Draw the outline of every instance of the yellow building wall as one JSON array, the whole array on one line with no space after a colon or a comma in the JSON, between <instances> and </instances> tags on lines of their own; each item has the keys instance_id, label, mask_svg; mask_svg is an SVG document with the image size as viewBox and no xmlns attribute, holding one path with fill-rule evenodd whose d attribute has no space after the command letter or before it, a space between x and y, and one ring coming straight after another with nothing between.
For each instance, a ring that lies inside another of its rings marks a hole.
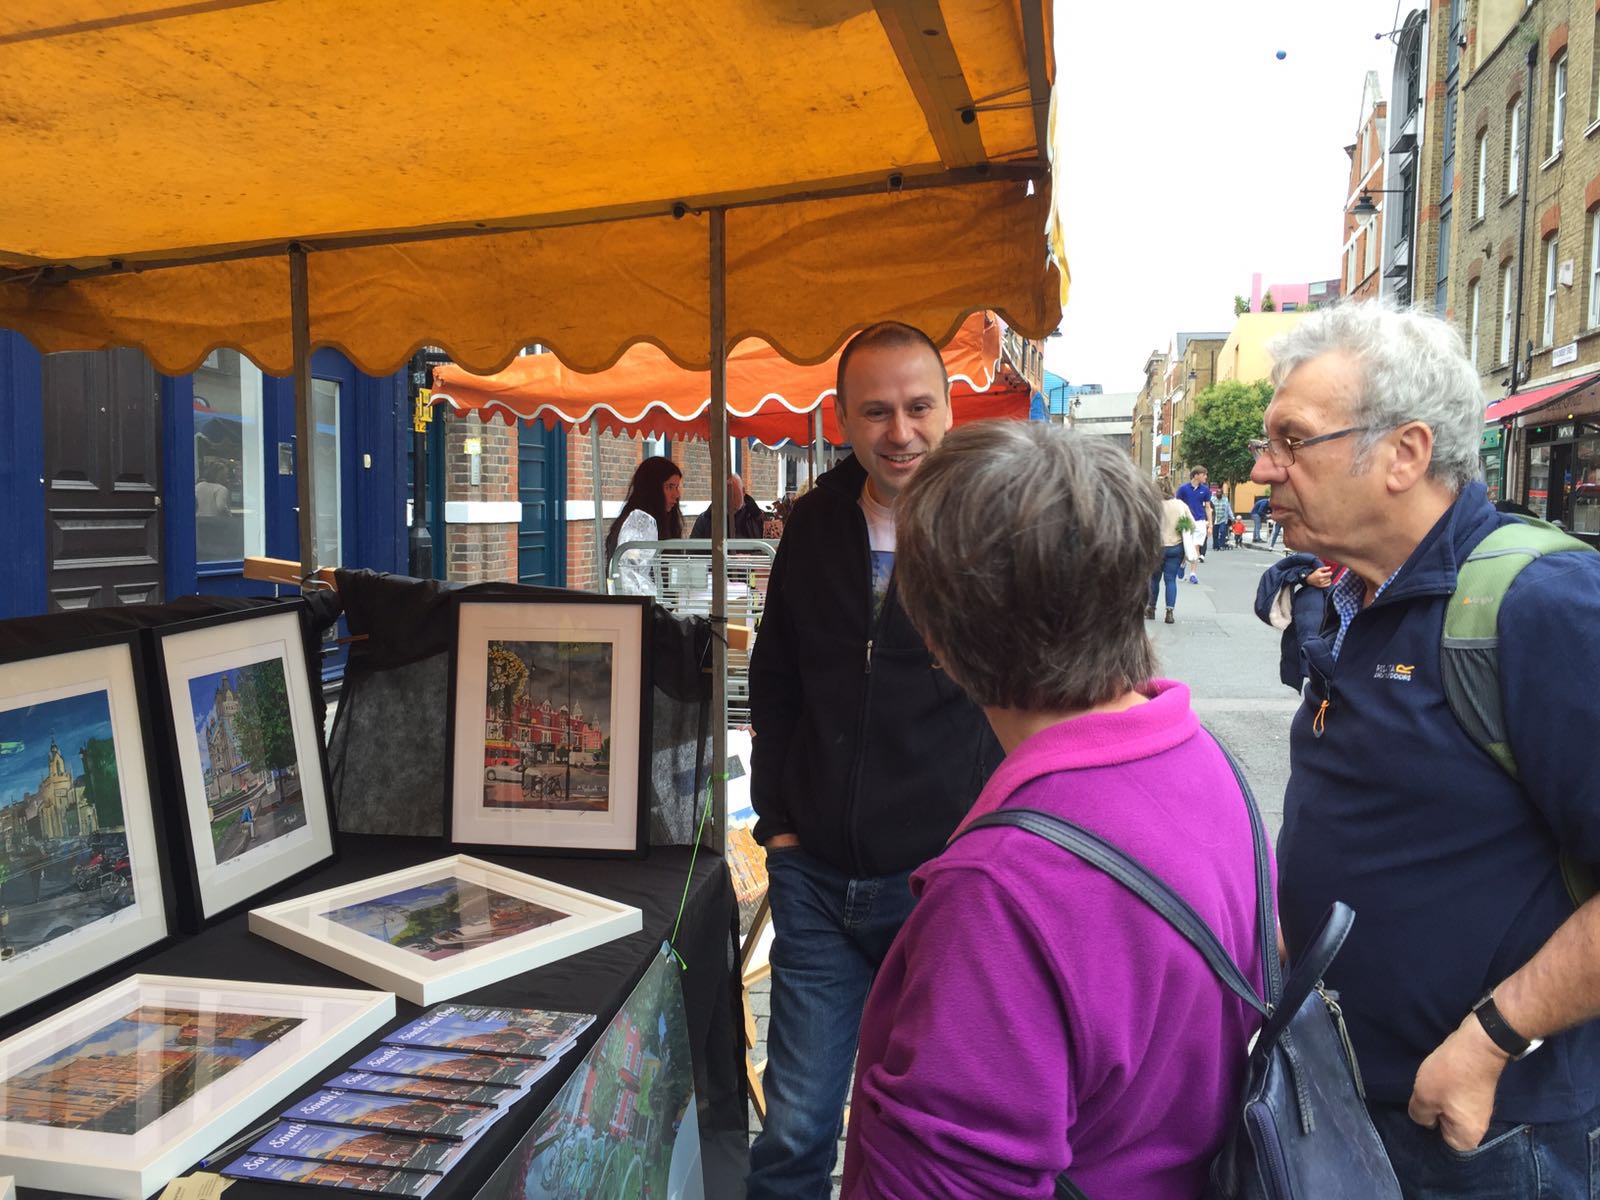
<instances>
[{"instance_id":1,"label":"yellow building wall","mask_svg":"<svg viewBox=\"0 0 1600 1200\"><path fill-rule=\"evenodd\" d=\"M1297 312L1251 313L1239 315L1217 358L1217 381L1236 380L1242 382L1251 382L1270 377L1272 361L1267 349L1272 340L1293 328L1307 314Z\"/></svg>"}]
</instances>

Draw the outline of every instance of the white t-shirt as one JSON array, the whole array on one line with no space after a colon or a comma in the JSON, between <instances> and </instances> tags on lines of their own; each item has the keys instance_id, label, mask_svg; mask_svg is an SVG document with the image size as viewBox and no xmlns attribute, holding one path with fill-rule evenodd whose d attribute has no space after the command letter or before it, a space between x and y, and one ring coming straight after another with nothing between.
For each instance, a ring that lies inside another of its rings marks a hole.
<instances>
[{"instance_id":1,"label":"white t-shirt","mask_svg":"<svg viewBox=\"0 0 1600 1200\"><path fill-rule=\"evenodd\" d=\"M894 562L896 540L893 508L879 503L870 495L870 486L863 486L859 501L866 519L872 567L873 612L875 618L880 611L887 591Z\"/></svg>"}]
</instances>

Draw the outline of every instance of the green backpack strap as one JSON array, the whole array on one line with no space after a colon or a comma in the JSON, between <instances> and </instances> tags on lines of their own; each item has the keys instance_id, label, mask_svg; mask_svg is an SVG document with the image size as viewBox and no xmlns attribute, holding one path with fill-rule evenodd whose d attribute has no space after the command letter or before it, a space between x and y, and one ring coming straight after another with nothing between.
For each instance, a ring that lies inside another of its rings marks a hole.
<instances>
[{"instance_id":1,"label":"green backpack strap","mask_svg":"<svg viewBox=\"0 0 1600 1200\"><path fill-rule=\"evenodd\" d=\"M1498 623L1500 607L1515 578L1529 563L1547 554L1575 552L1594 553L1596 549L1541 520L1522 518L1498 528L1482 540L1460 567L1456 588L1447 605L1442 642L1441 669L1444 692L1454 715L1468 735L1515 780L1521 779L1507 733L1500 685ZM1561 867L1567 890L1577 905L1599 890L1593 870L1562 852Z\"/></svg>"}]
</instances>

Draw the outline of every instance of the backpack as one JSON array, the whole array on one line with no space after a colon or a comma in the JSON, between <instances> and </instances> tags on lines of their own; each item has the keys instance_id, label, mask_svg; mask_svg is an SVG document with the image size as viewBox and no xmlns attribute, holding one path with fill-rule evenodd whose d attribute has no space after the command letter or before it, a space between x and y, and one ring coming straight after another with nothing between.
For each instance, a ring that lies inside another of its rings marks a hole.
<instances>
[{"instance_id":1,"label":"backpack","mask_svg":"<svg viewBox=\"0 0 1600 1200\"><path fill-rule=\"evenodd\" d=\"M1476 546L1459 569L1456 589L1448 601L1441 645L1441 680L1450 709L1463 730L1514 780L1520 782L1519 770L1509 743L1504 714L1498 651L1498 619L1500 606L1517 575L1536 558L1555 553L1595 553L1596 549L1542 520L1520 517L1494 530ZM1576 907L1598 890L1593 869L1561 851L1562 878Z\"/></svg>"},{"instance_id":2,"label":"backpack","mask_svg":"<svg viewBox=\"0 0 1600 1200\"><path fill-rule=\"evenodd\" d=\"M1211 1164L1203 1200L1401 1200L1401 1193L1382 1144L1368 1114L1357 1064L1334 993L1324 990L1320 980L1348 934L1355 915L1349 907L1336 901L1285 981L1276 950L1276 914L1263 826L1251 789L1233 758L1219 745L1234 774L1249 813L1254 849L1258 925L1266 995L1261 997L1201 917L1181 896L1132 858L1085 828L1035 809L1003 807L971 821L957 836L981 827L1017 827L1053 843L1115 879L1154 910L1202 955L1220 982L1265 1019L1248 1052L1246 1081L1236 1123L1225 1132L1223 1147ZM1063 1173L1055 1182L1056 1200L1090 1200Z\"/></svg>"}]
</instances>

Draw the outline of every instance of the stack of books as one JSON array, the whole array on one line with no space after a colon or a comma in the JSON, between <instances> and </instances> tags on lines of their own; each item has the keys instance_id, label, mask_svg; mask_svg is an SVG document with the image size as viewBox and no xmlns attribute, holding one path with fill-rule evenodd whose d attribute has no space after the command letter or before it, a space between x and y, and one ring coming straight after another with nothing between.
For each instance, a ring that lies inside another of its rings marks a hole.
<instances>
[{"instance_id":1,"label":"stack of books","mask_svg":"<svg viewBox=\"0 0 1600 1200\"><path fill-rule=\"evenodd\" d=\"M541 1010L484 1008L445 1004L385 1037L385 1042L284 1113L221 1173L228 1176L329 1186L423 1198L493 1124L511 1108L595 1020L594 1015Z\"/></svg>"}]
</instances>

